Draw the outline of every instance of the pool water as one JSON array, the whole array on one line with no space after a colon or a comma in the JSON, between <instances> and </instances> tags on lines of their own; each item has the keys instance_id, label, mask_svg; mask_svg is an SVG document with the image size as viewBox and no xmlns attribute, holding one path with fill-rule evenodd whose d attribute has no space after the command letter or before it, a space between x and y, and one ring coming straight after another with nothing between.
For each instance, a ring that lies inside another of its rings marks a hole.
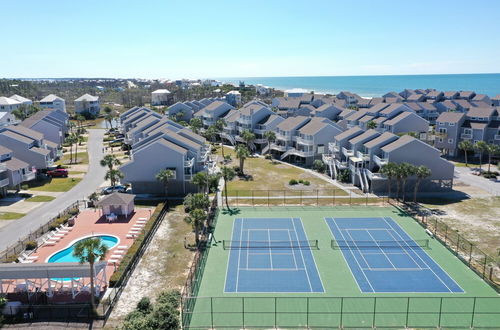
<instances>
[{"instance_id":1,"label":"pool water","mask_svg":"<svg viewBox=\"0 0 500 330\"><path fill-rule=\"evenodd\" d=\"M51 256L47 261L49 263L77 262L79 262L79 259L73 256L74 245L83 240L86 240L92 238L100 238L103 244L107 246L109 250L118 244L118 238L113 236L105 235L97 235L95 236L87 237L77 241L70 246L64 249L59 251Z\"/></svg>"}]
</instances>

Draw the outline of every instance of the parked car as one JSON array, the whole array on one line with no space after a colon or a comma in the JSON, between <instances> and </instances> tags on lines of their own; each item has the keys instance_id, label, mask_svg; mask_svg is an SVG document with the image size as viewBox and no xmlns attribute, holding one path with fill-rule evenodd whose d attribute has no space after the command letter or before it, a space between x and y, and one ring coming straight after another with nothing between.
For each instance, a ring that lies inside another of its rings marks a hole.
<instances>
[{"instance_id":1,"label":"parked car","mask_svg":"<svg viewBox=\"0 0 500 330\"><path fill-rule=\"evenodd\" d=\"M68 177L68 176L69 173L67 169L58 168L60 169L49 170L46 174L51 177Z\"/></svg>"},{"instance_id":2,"label":"parked car","mask_svg":"<svg viewBox=\"0 0 500 330\"><path fill-rule=\"evenodd\" d=\"M110 194L114 192L126 193L127 189L127 187L123 185L117 185L113 187L107 187L102 189L102 194L106 195Z\"/></svg>"}]
</instances>

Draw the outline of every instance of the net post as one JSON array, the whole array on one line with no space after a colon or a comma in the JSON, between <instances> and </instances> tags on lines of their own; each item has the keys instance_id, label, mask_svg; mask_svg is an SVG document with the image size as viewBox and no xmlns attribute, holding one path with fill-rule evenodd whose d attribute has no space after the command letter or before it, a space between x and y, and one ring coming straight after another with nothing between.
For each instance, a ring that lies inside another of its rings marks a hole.
<instances>
[{"instance_id":1,"label":"net post","mask_svg":"<svg viewBox=\"0 0 500 330\"><path fill-rule=\"evenodd\" d=\"M477 297L474 297L471 316L471 321L470 328L473 329L474 327L474 323L476 307L476 301Z\"/></svg>"},{"instance_id":2,"label":"net post","mask_svg":"<svg viewBox=\"0 0 500 330\"><path fill-rule=\"evenodd\" d=\"M373 313L372 328L376 329L376 309L377 301L377 297L374 297L374 302Z\"/></svg>"},{"instance_id":3,"label":"net post","mask_svg":"<svg viewBox=\"0 0 500 330\"><path fill-rule=\"evenodd\" d=\"M213 330L214 328L214 324L213 309L213 297L210 297L210 301L211 315L211 326Z\"/></svg>"},{"instance_id":4,"label":"net post","mask_svg":"<svg viewBox=\"0 0 500 330\"><path fill-rule=\"evenodd\" d=\"M443 297L440 297L439 315L438 322L438 329L441 328L442 311Z\"/></svg>"},{"instance_id":5,"label":"net post","mask_svg":"<svg viewBox=\"0 0 500 330\"><path fill-rule=\"evenodd\" d=\"M405 329L408 328L409 314L410 298L411 297L407 297L407 303L406 314Z\"/></svg>"}]
</instances>

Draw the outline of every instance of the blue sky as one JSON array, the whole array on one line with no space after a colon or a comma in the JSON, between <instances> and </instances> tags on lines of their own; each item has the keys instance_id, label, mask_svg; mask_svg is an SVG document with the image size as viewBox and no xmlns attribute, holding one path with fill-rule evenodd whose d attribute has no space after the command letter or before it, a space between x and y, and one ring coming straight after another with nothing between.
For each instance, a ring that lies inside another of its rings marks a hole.
<instances>
[{"instance_id":1,"label":"blue sky","mask_svg":"<svg viewBox=\"0 0 500 330\"><path fill-rule=\"evenodd\" d=\"M404 1L399 0L363 1L306 0L302 1L258 0L248 1L230 0L143 0L139 1L91 0L32 0L12 1L2 0L0 8L3 13L0 22L1 39L4 46L0 56L0 77L97 77L194 78L218 77L351 75L461 73L500 73L500 1L494 0L464 1L460 0Z\"/></svg>"}]
</instances>

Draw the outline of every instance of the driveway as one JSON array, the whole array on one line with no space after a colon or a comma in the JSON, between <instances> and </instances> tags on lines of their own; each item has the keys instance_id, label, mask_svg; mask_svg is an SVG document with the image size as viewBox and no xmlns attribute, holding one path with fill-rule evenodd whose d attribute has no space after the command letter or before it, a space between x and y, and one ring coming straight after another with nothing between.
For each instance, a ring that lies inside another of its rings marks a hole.
<instances>
[{"instance_id":1,"label":"driveway","mask_svg":"<svg viewBox=\"0 0 500 330\"><path fill-rule=\"evenodd\" d=\"M472 167L460 167L456 166L455 169L454 179L462 182L468 185L476 187L486 191L491 194L495 196L500 196L500 181L494 181L472 174ZM483 170L485 167L483 165Z\"/></svg>"},{"instance_id":2,"label":"driveway","mask_svg":"<svg viewBox=\"0 0 500 330\"><path fill-rule=\"evenodd\" d=\"M84 176L83 180L70 190L62 194L52 201L45 204L29 213L25 216L1 228L0 229L0 252L37 228L62 211L76 201L84 199L98 188L104 181L106 169L99 164L103 156L102 147L105 130L101 129L89 129L88 145L89 163L88 173Z\"/></svg>"}]
</instances>

